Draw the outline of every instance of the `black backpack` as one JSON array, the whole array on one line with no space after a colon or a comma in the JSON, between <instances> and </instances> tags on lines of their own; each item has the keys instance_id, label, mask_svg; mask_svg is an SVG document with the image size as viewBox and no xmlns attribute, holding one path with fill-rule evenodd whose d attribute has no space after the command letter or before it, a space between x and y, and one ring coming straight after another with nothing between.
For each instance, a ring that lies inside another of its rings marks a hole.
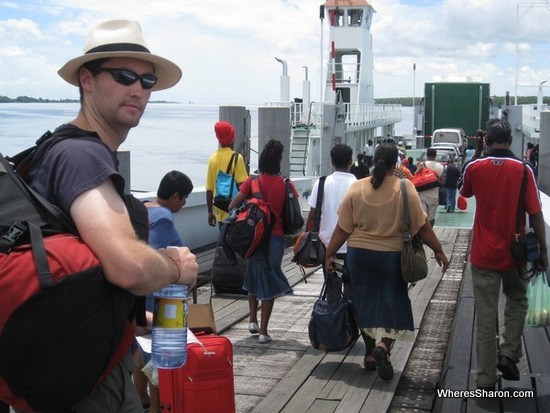
<instances>
[{"instance_id":1,"label":"black backpack","mask_svg":"<svg viewBox=\"0 0 550 413\"><path fill-rule=\"evenodd\" d=\"M267 254L268 250L270 233L275 219L269 203L265 202L262 198L260 183L257 176L252 176L251 189L252 187L252 196L243 203L240 207L230 211L229 215L223 222L220 234L219 243L222 246L227 257L233 265L237 262L235 254L237 254L244 259L249 259L258 249Z\"/></svg>"},{"instance_id":2,"label":"black backpack","mask_svg":"<svg viewBox=\"0 0 550 413\"><path fill-rule=\"evenodd\" d=\"M53 133L47 132L37 141L37 145L7 160L0 153L0 281L0 400L17 408L61 412L70 411L71 406L92 392L106 371L119 347L129 320L133 318L135 309L135 297L128 292L106 281L99 262L93 253L80 239L70 217L27 185L22 176L31 162L39 161L49 146L64 138L98 139L83 133L75 136L75 127L62 127ZM130 199L127 205L135 210L134 225L143 236L148 230L147 212L143 204Z\"/></svg>"}]
</instances>

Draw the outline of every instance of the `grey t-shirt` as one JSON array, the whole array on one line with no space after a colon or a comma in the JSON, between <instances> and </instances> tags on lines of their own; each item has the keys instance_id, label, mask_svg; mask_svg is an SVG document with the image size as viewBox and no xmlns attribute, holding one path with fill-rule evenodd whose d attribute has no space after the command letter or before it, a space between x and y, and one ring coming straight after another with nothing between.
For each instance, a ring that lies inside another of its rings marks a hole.
<instances>
[{"instance_id":1,"label":"grey t-shirt","mask_svg":"<svg viewBox=\"0 0 550 413\"><path fill-rule=\"evenodd\" d=\"M52 144L39 164L33 163L27 173L27 182L44 197L68 213L71 205L76 198L81 194L100 185L108 179L112 180L118 192L122 195L124 191L124 180L118 172L116 155L99 139L98 135L92 132L85 132L73 126L75 133L75 138L66 138Z\"/></svg>"}]
</instances>

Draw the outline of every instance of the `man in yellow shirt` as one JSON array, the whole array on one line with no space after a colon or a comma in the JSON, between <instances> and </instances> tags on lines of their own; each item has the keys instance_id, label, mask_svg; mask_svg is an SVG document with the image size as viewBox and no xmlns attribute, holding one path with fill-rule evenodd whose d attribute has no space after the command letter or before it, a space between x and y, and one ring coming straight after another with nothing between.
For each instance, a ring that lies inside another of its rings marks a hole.
<instances>
[{"instance_id":1,"label":"man in yellow shirt","mask_svg":"<svg viewBox=\"0 0 550 413\"><path fill-rule=\"evenodd\" d=\"M216 180L219 172L226 172L234 152L233 147L235 140L235 129L229 122L223 121L218 121L214 127L215 133L221 147L209 158L206 185L206 198L208 214L208 225L213 226L220 223L229 215L224 211L214 206L214 199L216 195ZM248 176L242 155L237 153L236 160L233 164L229 174L234 173L235 179L237 186L246 180ZM233 196L238 192L236 191Z\"/></svg>"}]
</instances>

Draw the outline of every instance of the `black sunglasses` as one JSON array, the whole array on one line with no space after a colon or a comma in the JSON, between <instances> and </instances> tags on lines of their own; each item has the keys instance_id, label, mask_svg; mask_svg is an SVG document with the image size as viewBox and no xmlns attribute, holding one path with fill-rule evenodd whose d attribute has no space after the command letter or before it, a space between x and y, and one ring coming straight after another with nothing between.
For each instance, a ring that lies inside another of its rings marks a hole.
<instances>
[{"instance_id":1,"label":"black sunglasses","mask_svg":"<svg viewBox=\"0 0 550 413\"><path fill-rule=\"evenodd\" d=\"M139 75L133 71L127 69L115 68L105 68L101 67L96 69L96 73L103 71L109 72L113 76L114 80L118 83L126 86L134 84L138 80L139 80L143 89L151 89L155 85L157 81L157 77L153 74L149 74Z\"/></svg>"}]
</instances>

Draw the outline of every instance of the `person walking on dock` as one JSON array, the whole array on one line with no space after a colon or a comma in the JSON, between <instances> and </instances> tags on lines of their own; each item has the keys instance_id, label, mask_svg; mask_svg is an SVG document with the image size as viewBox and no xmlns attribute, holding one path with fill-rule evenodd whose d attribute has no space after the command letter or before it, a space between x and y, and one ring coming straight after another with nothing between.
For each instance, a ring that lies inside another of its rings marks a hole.
<instances>
[{"instance_id":1,"label":"person walking on dock","mask_svg":"<svg viewBox=\"0 0 550 413\"><path fill-rule=\"evenodd\" d=\"M456 204L456 194L459 180L461 176L461 172L458 167L454 163L453 158L450 158L445 168L445 183L444 183L446 199L445 206L448 213L454 212Z\"/></svg>"},{"instance_id":2,"label":"person walking on dock","mask_svg":"<svg viewBox=\"0 0 550 413\"><path fill-rule=\"evenodd\" d=\"M525 272L525 263L518 263L512 256L510 247L515 238L517 206L524 173L527 175L523 206L541 246L539 262L534 264L545 270L548 263L544 219L533 170L514 155L510 148L512 137L510 124L505 119L494 119L487 123L486 136L487 154L472 160L465 166L460 194L465 197L476 196L476 205L470 259L476 312L477 352L477 368L476 381L478 388L493 390L498 380L497 369L502 373L502 377L507 380L519 380L520 374L517 365L522 354L522 334L527 310L526 281L520 276L520 272ZM499 339L498 350L495 336L497 329L498 303L501 283L506 300L504 315L504 331ZM525 227L525 212L522 219Z\"/></svg>"},{"instance_id":3,"label":"person walking on dock","mask_svg":"<svg viewBox=\"0 0 550 413\"><path fill-rule=\"evenodd\" d=\"M365 163L369 169L369 172L373 162L374 151L374 147L373 142L370 138L364 148L365 162Z\"/></svg>"},{"instance_id":4,"label":"person walking on dock","mask_svg":"<svg viewBox=\"0 0 550 413\"><path fill-rule=\"evenodd\" d=\"M338 221L338 209L341 201L348 189L357 179L350 171L350 164L352 160L352 148L344 144L336 144L331 150L330 155L333 168L333 173L326 177L323 190L323 198L321 208L321 218L319 232L319 237L325 246L328 244ZM306 224L306 231L313 230L319 184L319 179L314 184L308 202L310 209ZM347 251L347 245L344 243L336 253L336 258L344 261ZM345 295L348 296L348 292L349 280L346 278L347 272L343 277Z\"/></svg>"},{"instance_id":5,"label":"person walking on dock","mask_svg":"<svg viewBox=\"0 0 550 413\"><path fill-rule=\"evenodd\" d=\"M353 174L356 178L357 179L361 179L369 175L369 169L364 161L364 157L363 153L358 153L357 156L357 160L353 163L349 169L349 172ZM334 162L333 165L334 167Z\"/></svg>"},{"instance_id":6,"label":"person walking on dock","mask_svg":"<svg viewBox=\"0 0 550 413\"><path fill-rule=\"evenodd\" d=\"M428 219L432 227L435 223L436 213L439 203L439 187L430 189L419 192L420 199L424 210L428 216ZM427 168L435 172L439 180L440 185L444 185L444 166L435 160L438 151L434 148L428 148L426 152L427 161L423 162L419 162L417 166L416 173L417 174L421 172L423 168Z\"/></svg>"},{"instance_id":7,"label":"person walking on dock","mask_svg":"<svg viewBox=\"0 0 550 413\"><path fill-rule=\"evenodd\" d=\"M390 381L393 377L393 368L389 358L391 347L396 339L414 340L414 327L411 303L408 294L407 284L402 277L400 261L403 244L402 224L403 220L403 196L401 192L401 179L394 175L398 153L395 145L382 143L378 146L374 158L374 169L371 176L353 183L344 196L340 205L338 222L326 250L325 268L330 271L334 270L333 260L339 248L347 241L348 245L346 264L351 280L351 299L366 348L364 364L366 370L377 370L379 378ZM407 188L411 235L418 234L428 247L434 251L436 260L445 272L448 267L448 260L422 208L419 197L412 182L404 178L404 183Z\"/></svg>"},{"instance_id":8,"label":"person walking on dock","mask_svg":"<svg viewBox=\"0 0 550 413\"><path fill-rule=\"evenodd\" d=\"M219 121L214 125L214 129L220 148L209 158L206 182L205 186L206 192L206 201L208 214L207 218L209 226L216 226L217 222L220 226L222 222L229 214L215 205L215 201L219 185L217 185L218 175L223 174L232 175L236 184L236 188L233 197L236 195L239 185L247 179L248 175L242 155L234 151L233 148L235 141L235 129L229 122L223 121Z\"/></svg>"},{"instance_id":9,"label":"person walking on dock","mask_svg":"<svg viewBox=\"0 0 550 413\"><path fill-rule=\"evenodd\" d=\"M249 330L251 334L259 334L259 343L265 344L271 341L271 337L268 333L268 326L275 299L283 295L293 293L292 289L281 267L285 246L285 241L282 217L286 194L285 180L280 175L281 164L284 147L280 141L271 139L267 143L259 156L258 163L259 177L250 177L242 184L238 193L228 206L230 210L240 205L248 198L253 197L252 180L256 178L259 182L262 199L270 204L274 220L269 239L269 247L266 255L263 248L258 248L248 260L243 285L243 289L247 290L250 311ZM257 312L259 299L261 303L261 314L260 323L258 326ZM297 199L298 194L292 182L289 183Z\"/></svg>"}]
</instances>

